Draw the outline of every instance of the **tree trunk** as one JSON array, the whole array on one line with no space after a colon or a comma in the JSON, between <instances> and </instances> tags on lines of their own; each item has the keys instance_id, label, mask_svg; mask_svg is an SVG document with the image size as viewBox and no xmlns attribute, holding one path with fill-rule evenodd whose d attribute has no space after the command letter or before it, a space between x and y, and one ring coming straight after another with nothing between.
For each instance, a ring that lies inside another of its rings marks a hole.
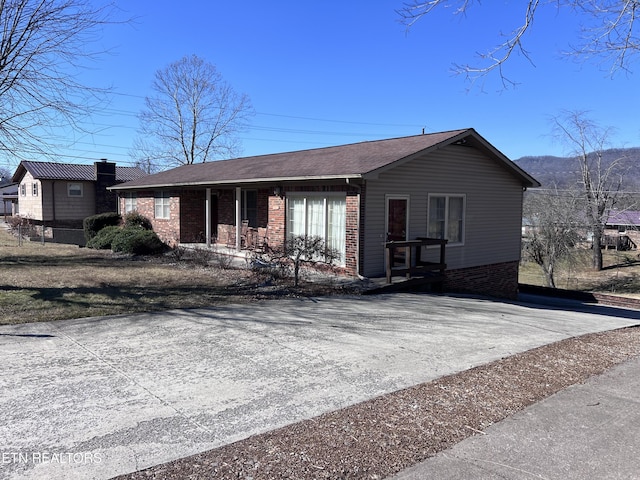
<instances>
[{"instance_id":1,"label":"tree trunk","mask_svg":"<svg viewBox=\"0 0 640 480\"><path fill-rule=\"evenodd\" d=\"M603 269L603 258L601 244L602 235L603 233L602 228L596 227L594 230L593 246L592 259L592 265L595 271L600 271Z\"/></svg>"},{"instance_id":2,"label":"tree trunk","mask_svg":"<svg viewBox=\"0 0 640 480\"><path fill-rule=\"evenodd\" d=\"M552 288L556 288L556 286L554 276L554 270L553 266L549 266L546 268L544 268L545 278L546 276L547 287Z\"/></svg>"}]
</instances>

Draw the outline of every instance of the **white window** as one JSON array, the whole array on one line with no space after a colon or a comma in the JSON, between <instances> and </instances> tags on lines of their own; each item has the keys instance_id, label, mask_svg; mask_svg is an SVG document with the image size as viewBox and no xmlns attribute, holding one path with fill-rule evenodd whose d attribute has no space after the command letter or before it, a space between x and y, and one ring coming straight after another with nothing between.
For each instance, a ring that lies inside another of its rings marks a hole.
<instances>
[{"instance_id":1,"label":"white window","mask_svg":"<svg viewBox=\"0 0 640 480\"><path fill-rule=\"evenodd\" d=\"M25 185L24 183L20 185L20 195L22 196L26 196L26 183Z\"/></svg>"},{"instance_id":2,"label":"white window","mask_svg":"<svg viewBox=\"0 0 640 480\"><path fill-rule=\"evenodd\" d=\"M33 183L32 186L32 196L38 196L38 183Z\"/></svg>"},{"instance_id":3,"label":"white window","mask_svg":"<svg viewBox=\"0 0 640 480\"><path fill-rule=\"evenodd\" d=\"M346 201L345 196L299 195L288 195L287 222L287 232L289 236L299 235L318 236L324 240L328 248L335 249L340 255L338 264L344 265L346 253Z\"/></svg>"},{"instance_id":4,"label":"white window","mask_svg":"<svg viewBox=\"0 0 640 480\"><path fill-rule=\"evenodd\" d=\"M166 219L170 219L170 196L169 192L156 192L155 197L155 218Z\"/></svg>"},{"instance_id":5,"label":"white window","mask_svg":"<svg viewBox=\"0 0 640 480\"><path fill-rule=\"evenodd\" d=\"M127 192L124 195L124 214L128 213L133 212L137 210L137 193Z\"/></svg>"},{"instance_id":6,"label":"white window","mask_svg":"<svg viewBox=\"0 0 640 480\"><path fill-rule=\"evenodd\" d=\"M69 183L67 184L68 196L71 197L82 197L83 195L83 184L81 183Z\"/></svg>"},{"instance_id":7,"label":"white window","mask_svg":"<svg viewBox=\"0 0 640 480\"><path fill-rule=\"evenodd\" d=\"M435 194L429 195L428 214L428 236L432 238L447 239L450 245L460 244L464 244L464 227L465 195L453 195Z\"/></svg>"}]
</instances>

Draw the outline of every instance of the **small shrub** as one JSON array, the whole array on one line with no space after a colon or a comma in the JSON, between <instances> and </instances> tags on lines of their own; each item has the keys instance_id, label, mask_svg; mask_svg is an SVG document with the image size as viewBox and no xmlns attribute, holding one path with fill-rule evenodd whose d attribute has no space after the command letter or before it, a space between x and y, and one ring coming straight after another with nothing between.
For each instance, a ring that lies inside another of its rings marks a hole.
<instances>
[{"instance_id":1,"label":"small shrub","mask_svg":"<svg viewBox=\"0 0 640 480\"><path fill-rule=\"evenodd\" d=\"M113 239L111 247L114 252L126 253L139 255L156 254L160 253L164 250L166 246L159 238L155 232L149 230L145 230L139 227L122 228Z\"/></svg>"},{"instance_id":2,"label":"small shrub","mask_svg":"<svg viewBox=\"0 0 640 480\"><path fill-rule=\"evenodd\" d=\"M126 214L123 219L125 228L132 227L140 227L146 230L153 230L151 222L148 218L142 215L135 211Z\"/></svg>"},{"instance_id":3,"label":"small shrub","mask_svg":"<svg viewBox=\"0 0 640 480\"><path fill-rule=\"evenodd\" d=\"M190 258L192 262L196 264L204 267L208 266L213 259L213 251L209 249L205 248L196 247L196 248L190 250Z\"/></svg>"},{"instance_id":4,"label":"small shrub","mask_svg":"<svg viewBox=\"0 0 640 480\"><path fill-rule=\"evenodd\" d=\"M103 228L92 238L87 242L86 247L96 249L111 249L113 240L122 230L120 227L111 225Z\"/></svg>"},{"instance_id":5,"label":"small shrub","mask_svg":"<svg viewBox=\"0 0 640 480\"><path fill-rule=\"evenodd\" d=\"M179 245L176 245L176 246L172 248L170 252L170 256L176 261L178 262L182 262L186 260L188 256L188 249L183 246Z\"/></svg>"},{"instance_id":6,"label":"small shrub","mask_svg":"<svg viewBox=\"0 0 640 480\"><path fill-rule=\"evenodd\" d=\"M290 271L293 275L295 288L299 286L301 267L306 264L319 270L324 269L332 270L334 262L340 259L340 253L336 250L328 247L323 239L319 236L295 235L288 238L283 246L255 254L250 261L254 269L268 269L272 271L278 271L284 275Z\"/></svg>"},{"instance_id":7,"label":"small shrub","mask_svg":"<svg viewBox=\"0 0 640 480\"><path fill-rule=\"evenodd\" d=\"M83 220L83 226L85 237L87 242L97 235L99 231L108 226L116 226L120 224L121 220L121 215L113 211L108 213L99 214L88 217Z\"/></svg>"},{"instance_id":8,"label":"small shrub","mask_svg":"<svg viewBox=\"0 0 640 480\"><path fill-rule=\"evenodd\" d=\"M12 232L16 235L20 234L24 237L28 237L35 236L37 232L35 226L30 219L25 217L16 216L14 217L10 217L8 221Z\"/></svg>"}]
</instances>

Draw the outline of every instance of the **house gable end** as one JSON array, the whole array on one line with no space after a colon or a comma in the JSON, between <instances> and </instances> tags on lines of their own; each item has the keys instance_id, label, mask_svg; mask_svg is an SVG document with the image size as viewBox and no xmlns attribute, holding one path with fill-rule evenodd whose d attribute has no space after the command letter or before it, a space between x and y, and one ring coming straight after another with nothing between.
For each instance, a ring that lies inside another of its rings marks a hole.
<instances>
[{"instance_id":1,"label":"house gable end","mask_svg":"<svg viewBox=\"0 0 640 480\"><path fill-rule=\"evenodd\" d=\"M462 148L474 148L493 159L521 182L524 187L539 187L542 185L514 163L481 136L473 129L468 129L439 143L383 166L367 173L362 177L366 180L378 179L379 175L391 169L396 168L406 163L425 156L450 145L458 145Z\"/></svg>"}]
</instances>

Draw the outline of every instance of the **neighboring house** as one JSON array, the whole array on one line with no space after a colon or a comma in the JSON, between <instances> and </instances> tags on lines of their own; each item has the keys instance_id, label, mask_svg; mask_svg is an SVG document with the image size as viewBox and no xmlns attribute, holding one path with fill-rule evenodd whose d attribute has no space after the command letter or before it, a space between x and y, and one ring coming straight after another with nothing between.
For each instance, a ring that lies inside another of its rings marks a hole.
<instances>
[{"instance_id":1,"label":"neighboring house","mask_svg":"<svg viewBox=\"0 0 640 480\"><path fill-rule=\"evenodd\" d=\"M18 184L12 183L7 183L9 184L0 185L0 214L4 217L12 216L17 214L17 202Z\"/></svg>"},{"instance_id":2,"label":"neighboring house","mask_svg":"<svg viewBox=\"0 0 640 480\"><path fill-rule=\"evenodd\" d=\"M117 196L106 188L116 184L141 178L146 174L137 167L119 167L114 163L103 160L96 162L92 165L66 164L52 162L22 161L17 168L12 180L19 185L18 195L19 216L28 218L37 224L58 227L81 227L83 219L94 214L117 210Z\"/></svg>"},{"instance_id":3,"label":"neighboring house","mask_svg":"<svg viewBox=\"0 0 640 480\"><path fill-rule=\"evenodd\" d=\"M421 238L447 238L446 257L447 268L445 288L511 297L516 295L520 254L523 190L541 185L472 129L453 131L301 151L186 165L112 187L120 196L120 211L136 210L151 219L155 231L168 243L218 243L239 250L266 242L271 246L281 246L288 234L321 235L331 247L341 251L340 263L346 274L377 277L385 274L385 241ZM423 257L439 253L439 249L424 248Z\"/></svg>"},{"instance_id":4,"label":"neighboring house","mask_svg":"<svg viewBox=\"0 0 640 480\"><path fill-rule=\"evenodd\" d=\"M606 229L614 229L621 233L629 231L638 231L640 228L640 211L630 210L609 210L605 226Z\"/></svg>"},{"instance_id":5,"label":"neighboring house","mask_svg":"<svg viewBox=\"0 0 640 480\"><path fill-rule=\"evenodd\" d=\"M610 210L607 214L607 219L605 223L604 237L601 242L602 246L607 249L611 247L620 250L626 250L635 249L640 243L640 211L632 210Z\"/></svg>"}]
</instances>

